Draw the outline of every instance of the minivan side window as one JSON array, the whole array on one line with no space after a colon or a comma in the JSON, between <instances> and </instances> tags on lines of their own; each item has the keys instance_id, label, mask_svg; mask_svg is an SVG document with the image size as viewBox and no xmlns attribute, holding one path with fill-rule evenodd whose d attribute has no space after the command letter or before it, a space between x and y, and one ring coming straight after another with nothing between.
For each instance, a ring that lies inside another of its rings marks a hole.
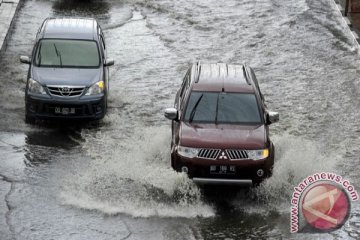
<instances>
[{"instance_id":1,"label":"minivan side window","mask_svg":"<svg viewBox=\"0 0 360 240\"><path fill-rule=\"evenodd\" d=\"M102 58L104 59L106 58L105 53L106 55L105 48L105 43L102 35L100 35L99 39L100 45L100 49L102 54Z\"/></svg>"},{"instance_id":2,"label":"minivan side window","mask_svg":"<svg viewBox=\"0 0 360 240\"><path fill-rule=\"evenodd\" d=\"M104 35L100 35L101 42L104 50L106 49L105 42L103 36Z\"/></svg>"}]
</instances>

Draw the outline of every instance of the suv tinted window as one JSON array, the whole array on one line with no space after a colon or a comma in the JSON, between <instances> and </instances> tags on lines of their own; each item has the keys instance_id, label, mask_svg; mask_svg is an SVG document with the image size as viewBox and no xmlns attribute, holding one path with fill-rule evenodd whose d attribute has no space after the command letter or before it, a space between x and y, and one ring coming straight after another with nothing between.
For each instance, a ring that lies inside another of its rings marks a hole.
<instances>
[{"instance_id":1,"label":"suv tinted window","mask_svg":"<svg viewBox=\"0 0 360 240\"><path fill-rule=\"evenodd\" d=\"M188 102L187 108L185 114L185 121L192 122L215 123L239 123L258 124L262 122L261 119L259 109L256 98L254 94L238 93L196 92L192 92Z\"/></svg>"},{"instance_id":2,"label":"suv tinted window","mask_svg":"<svg viewBox=\"0 0 360 240\"><path fill-rule=\"evenodd\" d=\"M37 50L35 56L35 64L40 67L91 67L99 67L100 63L98 47L95 41L78 40L56 39L44 39L39 42Z\"/></svg>"}]
</instances>

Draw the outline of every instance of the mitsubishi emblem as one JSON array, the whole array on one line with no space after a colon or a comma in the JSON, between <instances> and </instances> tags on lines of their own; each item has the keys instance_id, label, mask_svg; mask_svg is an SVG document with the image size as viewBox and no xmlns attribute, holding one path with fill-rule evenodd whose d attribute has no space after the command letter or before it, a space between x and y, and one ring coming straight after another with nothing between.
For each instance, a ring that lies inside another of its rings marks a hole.
<instances>
[{"instance_id":1,"label":"mitsubishi emblem","mask_svg":"<svg viewBox=\"0 0 360 240\"><path fill-rule=\"evenodd\" d=\"M223 150L221 154L219 157L219 159L222 159L227 160L228 158Z\"/></svg>"}]
</instances>

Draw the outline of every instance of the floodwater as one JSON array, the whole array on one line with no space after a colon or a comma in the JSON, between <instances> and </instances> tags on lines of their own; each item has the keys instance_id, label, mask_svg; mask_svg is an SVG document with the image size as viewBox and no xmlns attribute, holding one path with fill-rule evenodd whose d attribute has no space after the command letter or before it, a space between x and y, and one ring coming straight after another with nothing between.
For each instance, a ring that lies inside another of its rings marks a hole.
<instances>
[{"instance_id":1,"label":"floodwater","mask_svg":"<svg viewBox=\"0 0 360 240\"><path fill-rule=\"evenodd\" d=\"M7 48L0 56L0 198L0 239L266 239L360 239L360 204L354 201L349 219L342 228L331 233L314 233L290 234L290 198L293 188L305 177L319 171L335 172L350 180L356 189L360 189L359 171L360 137L360 61L358 48L335 6L333 0L229 0L225 1L205 0L190 1L186 0L61 1L25 0L17 17ZM271 135L276 147L275 167L273 176L256 189L200 189L182 174L176 173L170 168L169 149L171 135L170 124L163 116L163 109L172 106L175 94L189 64L200 59L209 62L247 63L255 69L269 109L280 112L281 121L271 126ZM24 94L27 66L19 64L19 55L30 55L36 33L45 17L63 15L94 17L98 19L104 30L109 55L117 62L111 69L109 108L108 115L99 123L57 123L39 122L35 125L25 125L24 120Z\"/></svg>"}]
</instances>

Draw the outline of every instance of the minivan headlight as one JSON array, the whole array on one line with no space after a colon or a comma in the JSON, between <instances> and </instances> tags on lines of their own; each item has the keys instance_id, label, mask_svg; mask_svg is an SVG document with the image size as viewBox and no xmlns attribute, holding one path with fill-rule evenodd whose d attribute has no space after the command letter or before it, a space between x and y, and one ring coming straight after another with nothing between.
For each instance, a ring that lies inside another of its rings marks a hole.
<instances>
[{"instance_id":1,"label":"minivan headlight","mask_svg":"<svg viewBox=\"0 0 360 240\"><path fill-rule=\"evenodd\" d=\"M100 81L96 83L91 86L87 91L85 95L95 95L100 94L104 92L104 81Z\"/></svg>"},{"instance_id":2,"label":"minivan headlight","mask_svg":"<svg viewBox=\"0 0 360 240\"><path fill-rule=\"evenodd\" d=\"M264 159L268 157L269 155L269 149L262 149L260 150L247 150L248 155L249 159L258 160Z\"/></svg>"},{"instance_id":3,"label":"minivan headlight","mask_svg":"<svg viewBox=\"0 0 360 240\"><path fill-rule=\"evenodd\" d=\"M198 154L200 150L201 149L196 148L192 148L188 147L178 146L177 150L179 155L184 156L182 157L192 158L196 157Z\"/></svg>"},{"instance_id":4,"label":"minivan headlight","mask_svg":"<svg viewBox=\"0 0 360 240\"><path fill-rule=\"evenodd\" d=\"M46 94L46 92L39 82L35 81L34 79L30 78L29 81L28 88L28 92L40 94Z\"/></svg>"}]
</instances>

